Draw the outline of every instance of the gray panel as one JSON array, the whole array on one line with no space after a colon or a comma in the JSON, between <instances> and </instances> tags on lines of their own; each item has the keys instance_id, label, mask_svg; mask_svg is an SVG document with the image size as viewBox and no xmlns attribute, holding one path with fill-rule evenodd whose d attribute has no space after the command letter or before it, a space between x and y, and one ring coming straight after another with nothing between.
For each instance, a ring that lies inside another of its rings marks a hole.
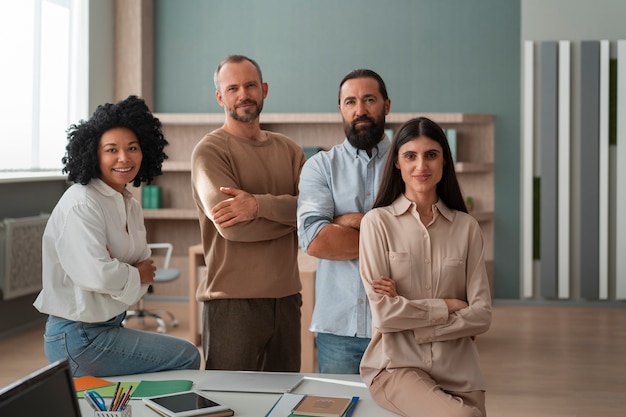
<instances>
[{"instance_id":1,"label":"gray panel","mask_svg":"<svg viewBox=\"0 0 626 417\"><path fill-rule=\"evenodd\" d=\"M599 117L600 57L600 41L582 41L581 46L581 81L580 132L581 138L580 153L581 157L580 170L580 217L581 221L580 228L581 237L580 244L580 297L588 299L598 299L599 295L599 157Z\"/></svg>"},{"instance_id":2,"label":"gray panel","mask_svg":"<svg viewBox=\"0 0 626 417\"><path fill-rule=\"evenodd\" d=\"M557 294L558 270L558 230L557 225L558 169L557 128L558 124L557 115L558 83L558 42L541 42L540 77L540 108L541 112L540 121L540 144L541 156L540 160L541 174L540 209L540 252L541 260L540 265L541 295L546 298L556 298Z\"/></svg>"}]
</instances>

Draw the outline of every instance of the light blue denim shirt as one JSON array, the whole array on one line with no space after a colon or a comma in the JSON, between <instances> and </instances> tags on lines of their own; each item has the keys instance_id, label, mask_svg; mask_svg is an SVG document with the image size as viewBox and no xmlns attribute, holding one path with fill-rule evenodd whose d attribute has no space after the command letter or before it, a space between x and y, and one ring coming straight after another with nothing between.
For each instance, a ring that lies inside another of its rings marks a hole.
<instances>
[{"instance_id":1,"label":"light blue denim shirt","mask_svg":"<svg viewBox=\"0 0 626 417\"><path fill-rule=\"evenodd\" d=\"M366 151L355 149L346 139L328 151L323 151L313 155L305 164L300 175L297 215L298 234L300 247L305 252L311 242L324 227L332 222L336 216L357 212L364 213L372 208L379 186L387 154L390 147L390 140L385 136L374 150L370 159ZM319 258L316 273L315 303L312 321L309 329L314 332L327 333L344 336L371 337L371 313L364 288L360 276L358 259L347 261L334 261Z\"/></svg>"}]
</instances>

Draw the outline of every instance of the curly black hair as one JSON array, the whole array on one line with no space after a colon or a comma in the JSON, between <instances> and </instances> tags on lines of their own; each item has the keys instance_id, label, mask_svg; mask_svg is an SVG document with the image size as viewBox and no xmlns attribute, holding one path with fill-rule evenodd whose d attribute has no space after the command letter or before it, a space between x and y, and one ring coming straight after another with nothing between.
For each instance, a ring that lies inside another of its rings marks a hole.
<instances>
[{"instance_id":1,"label":"curly black hair","mask_svg":"<svg viewBox=\"0 0 626 417\"><path fill-rule=\"evenodd\" d=\"M162 162L169 157L162 151L168 143L163 134L161 122L150 111L144 100L131 94L129 97L115 104L107 103L98 106L89 120L82 120L77 124L71 125L67 131L68 137L65 156L61 159L64 166L62 172L67 174L70 181L86 185L93 179L101 176L98 157L98 148L101 137L107 131L113 128L122 127L130 129L138 138L142 154L142 162L137 176L133 179L132 183L136 188L143 182L150 184L155 177L162 174Z\"/></svg>"}]
</instances>

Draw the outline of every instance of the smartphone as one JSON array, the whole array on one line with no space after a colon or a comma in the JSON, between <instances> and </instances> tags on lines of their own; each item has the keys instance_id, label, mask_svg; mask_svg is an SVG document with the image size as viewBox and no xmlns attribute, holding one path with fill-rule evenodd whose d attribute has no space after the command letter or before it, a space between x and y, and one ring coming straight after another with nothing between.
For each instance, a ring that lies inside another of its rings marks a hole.
<instances>
[{"instance_id":1,"label":"smartphone","mask_svg":"<svg viewBox=\"0 0 626 417\"><path fill-rule=\"evenodd\" d=\"M145 398L142 399L144 403L155 411L165 416L170 417L214 416L215 417L230 416L234 414L233 410L226 406L220 404L206 396L202 391L186 391L177 393Z\"/></svg>"}]
</instances>

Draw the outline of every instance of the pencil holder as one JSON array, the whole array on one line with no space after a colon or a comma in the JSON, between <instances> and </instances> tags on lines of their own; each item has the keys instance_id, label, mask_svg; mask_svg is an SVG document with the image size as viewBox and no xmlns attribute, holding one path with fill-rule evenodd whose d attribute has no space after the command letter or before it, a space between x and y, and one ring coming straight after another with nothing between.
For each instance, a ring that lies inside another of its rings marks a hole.
<instances>
[{"instance_id":1,"label":"pencil holder","mask_svg":"<svg viewBox=\"0 0 626 417\"><path fill-rule=\"evenodd\" d=\"M131 417L132 415L131 407L132 406L128 405L121 411L95 411L94 417Z\"/></svg>"}]
</instances>

